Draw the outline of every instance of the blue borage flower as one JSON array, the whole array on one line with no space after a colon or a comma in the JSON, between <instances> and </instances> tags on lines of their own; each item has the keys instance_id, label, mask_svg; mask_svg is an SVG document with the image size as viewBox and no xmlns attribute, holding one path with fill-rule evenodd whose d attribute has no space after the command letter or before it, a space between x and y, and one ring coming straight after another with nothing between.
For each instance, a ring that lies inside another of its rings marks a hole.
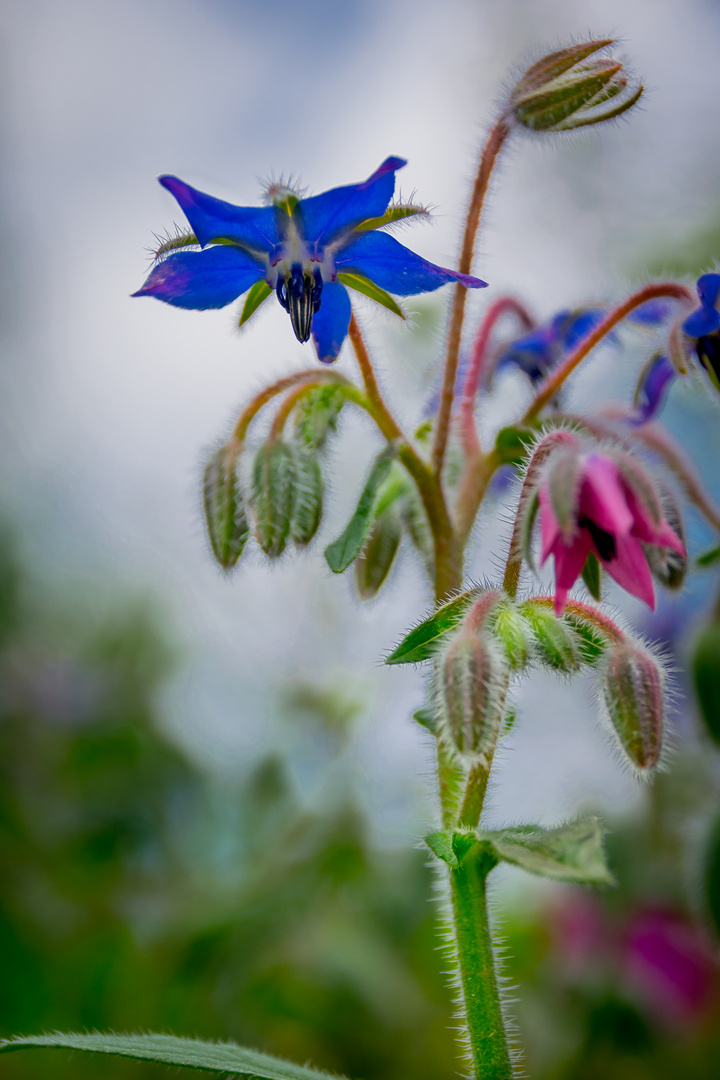
<instances>
[{"instance_id":1,"label":"blue borage flower","mask_svg":"<svg viewBox=\"0 0 720 1080\"><path fill-rule=\"evenodd\" d=\"M525 335L512 341L500 352L495 365L495 371L514 365L525 373L534 386L542 381L567 353L571 351L584 337L600 323L607 313L607 309L598 307L559 311L551 320ZM639 325L654 326L664 321L671 313L671 306L666 302L653 300L640 305L628 318ZM608 340L617 341L615 334L608 334Z\"/></svg>"},{"instance_id":2,"label":"blue borage flower","mask_svg":"<svg viewBox=\"0 0 720 1080\"><path fill-rule=\"evenodd\" d=\"M551 321L514 340L502 350L496 361L495 370L499 371L511 366L516 366L528 377L533 385L538 384L570 349L601 321L605 314L604 309L593 308L573 311L565 310L554 316Z\"/></svg>"},{"instance_id":3,"label":"blue borage flower","mask_svg":"<svg viewBox=\"0 0 720 1080\"><path fill-rule=\"evenodd\" d=\"M696 339L695 347L699 361L706 370L715 387L720 391L720 310L718 310L718 301L720 297L720 273L706 273L697 280L697 290L701 305L687 317L683 323L683 329L689 337Z\"/></svg>"},{"instance_id":4,"label":"blue borage flower","mask_svg":"<svg viewBox=\"0 0 720 1080\"><path fill-rule=\"evenodd\" d=\"M175 196L194 232L171 239L158 250L159 260L136 296L151 296L179 307L191 309L221 308L248 292L240 321L241 326L273 292L289 316L297 339L304 343L312 336L319 359L327 364L336 360L348 331L352 308L346 287L354 288L401 315L402 311L389 294L406 296L434 290L454 280L471 289L486 286L483 280L429 263L380 229L405 217L427 212L417 206L389 206L395 188L395 172L407 163L402 159L391 156L365 181L306 198L279 184L273 184L268 193L272 205L254 208L238 207L194 189L174 176L161 176L158 181ZM194 246L202 250L177 250Z\"/></svg>"}]
</instances>

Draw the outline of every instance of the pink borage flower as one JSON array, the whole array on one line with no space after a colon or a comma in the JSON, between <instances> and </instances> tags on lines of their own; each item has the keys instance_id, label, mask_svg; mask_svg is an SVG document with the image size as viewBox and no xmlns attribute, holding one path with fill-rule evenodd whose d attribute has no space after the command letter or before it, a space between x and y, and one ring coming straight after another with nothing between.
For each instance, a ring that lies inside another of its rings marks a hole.
<instances>
[{"instance_id":1,"label":"pink borage flower","mask_svg":"<svg viewBox=\"0 0 720 1080\"><path fill-rule=\"evenodd\" d=\"M558 615L563 611L569 591L582 572L589 555L595 554L610 576L628 592L655 609L655 588L644 545L671 550L684 557L686 550L681 539L664 518L660 502L651 481L636 460L624 455L584 454L573 448L566 448L551 456L546 479L538 490L541 519L542 563L554 555L556 585L555 606Z\"/></svg>"}]
</instances>

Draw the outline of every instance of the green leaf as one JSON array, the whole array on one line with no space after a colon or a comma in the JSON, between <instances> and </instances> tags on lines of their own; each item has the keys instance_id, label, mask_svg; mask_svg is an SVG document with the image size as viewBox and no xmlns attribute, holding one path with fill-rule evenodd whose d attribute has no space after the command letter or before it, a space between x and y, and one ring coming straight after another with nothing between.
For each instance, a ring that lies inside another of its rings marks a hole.
<instances>
[{"instance_id":1,"label":"green leaf","mask_svg":"<svg viewBox=\"0 0 720 1080\"><path fill-rule=\"evenodd\" d=\"M603 827L598 818L590 817L549 829L534 825L527 825L494 831L477 831L477 838L489 844L499 860L517 865L530 872L557 880L597 885L613 884L613 878L607 866L603 846Z\"/></svg>"},{"instance_id":2,"label":"green leaf","mask_svg":"<svg viewBox=\"0 0 720 1080\"><path fill-rule=\"evenodd\" d=\"M428 707L424 707L414 712L412 717L417 723L428 731L433 735L436 735L438 730L438 720L433 710Z\"/></svg>"},{"instance_id":3,"label":"green leaf","mask_svg":"<svg viewBox=\"0 0 720 1080\"><path fill-rule=\"evenodd\" d=\"M601 599L601 567L598 557L591 551L587 558L582 571L582 578L592 597L599 603Z\"/></svg>"},{"instance_id":4,"label":"green leaf","mask_svg":"<svg viewBox=\"0 0 720 1080\"><path fill-rule=\"evenodd\" d=\"M697 565L702 566L707 566L711 565L720 559L720 545L704 553L697 558Z\"/></svg>"},{"instance_id":5,"label":"green leaf","mask_svg":"<svg viewBox=\"0 0 720 1080\"><path fill-rule=\"evenodd\" d=\"M387 476L396 452L394 446L388 445L376 458L352 516L341 536L325 548L325 557L331 570L335 573L343 573L360 552L368 534L374 514L376 496L381 485Z\"/></svg>"},{"instance_id":6,"label":"green leaf","mask_svg":"<svg viewBox=\"0 0 720 1080\"><path fill-rule=\"evenodd\" d=\"M364 275L356 271L338 271L336 277L342 284L357 291L383 306L406 321L406 315L390 294L381 288Z\"/></svg>"},{"instance_id":7,"label":"green leaf","mask_svg":"<svg viewBox=\"0 0 720 1080\"><path fill-rule=\"evenodd\" d=\"M425 842L436 857L445 862L455 869L459 864L457 857L453 849L453 838L451 833L439 830L429 833L425 838Z\"/></svg>"},{"instance_id":8,"label":"green leaf","mask_svg":"<svg viewBox=\"0 0 720 1080\"><path fill-rule=\"evenodd\" d=\"M248 291L238 324L239 327L243 326L261 305L271 294L273 290L264 279L255 283Z\"/></svg>"},{"instance_id":9,"label":"green leaf","mask_svg":"<svg viewBox=\"0 0 720 1080\"><path fill-rule=\"evenodd\" d=\"M356 232L361 233L381 228L393 224L410 216L421 215L425 217L430 217L429 210L419 205L406 204L406 205L390 205L383 215L378 217L367 219L355 227Z\"/></svg>"},{"instance_id":10,"label":"green leaf","mask_svg":"<svg viewBox=\"0 0 720 1080\"><path fill-rule=\"evenodd\" d=\"M469 832L463 833L454 833L442 830L432 832L425 837L425 842L436 857L445 862L453 869L457 869L462 863L469 850L478 846L477 838L474 833Z\"/></svg>"},{"instance_id":11,"label":"green leaf","mask_svg":"<svg viewBox=\"0 0 720 1080\"><path fill-rule=\"evenodd\" d=\"M439 608L428 618L412 629L387 658L385 662L389 664L419 663L432 657L445 636L449 633L462 618L466 610L483 591L480 587L476 587L457 596Z\"/></svg>"},{"instance_id":12,"label":"green leaf","mask_svg":"<svg viewBox=\"0 0 720 1080\"><path fill-rule=\"evenodd\" d=\"M509 426L499 430L496 439L495 448L501 462L509 464L520 464L528 457L528 448L537 439L537 433L534 429Z\"/></svg>"},{"instance_id":13,"label":"green leaf","mask_svg":"<svg viewBox=\"0 0 720 1080\"><path fill-rule=\"evenodd\" d=\"M192 231L184 231L178 230L174 236L169 236L162 240L158 247L153 254L154 261L159 261L169 254L175 251L190 247L200 246L197 238Z\"/></svg>"},{"instance_id":14,"label":"green leaf","mask_svg":"<svg viewBox=\"0 0 720 1080\"><path fill-rule=\"evenodd\" d=\"M328 1075L316 1070L293 1064L260 1052L240 1047L231 1043L215 1043L167 1035L63 1034L54 1034L17 1038L0 1042L0 1053L27 1048L62 1048L123 1056L153 1061L168 1065L189 1067L260 1080L317 1080Z\"/></svg>"}]
</instances>

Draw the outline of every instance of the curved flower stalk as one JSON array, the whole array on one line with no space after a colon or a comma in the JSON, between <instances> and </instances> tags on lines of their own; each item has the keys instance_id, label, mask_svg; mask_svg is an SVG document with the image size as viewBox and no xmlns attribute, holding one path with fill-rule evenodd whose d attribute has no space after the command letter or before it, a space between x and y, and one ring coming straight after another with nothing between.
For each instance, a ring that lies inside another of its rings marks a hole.
<instances>
[{"instance_id":1,"label":"curved flower stalk","mask_svg":"<svg viewBox=\"0 0 720 1080\"><path fill-rule=\"evenodd\" d=\"M439 267L410 251L382 229L406 217L428 214L421 206L390 204L395 184L395 172L407 163L401 158L389 157L366 181L306 198L289 188L273 184L268 192L270 206L254 208L239 207L198 191L175 176L161 176L158 181L177 199L193 231L160 247L157 262L143 286L133 296L150 296L178 307L193 309L221 308L248 292L240 320L241 326L273 292L289 315L296 338L303 344L312 336L320 360L326 364L336 360L348 331L351 314L349 287L367 296L404 318L401 310L389 294L405 296L432 291L454 280L467 288L483 288L487 283L473 276Z\"/></svg>"}]
</instances>

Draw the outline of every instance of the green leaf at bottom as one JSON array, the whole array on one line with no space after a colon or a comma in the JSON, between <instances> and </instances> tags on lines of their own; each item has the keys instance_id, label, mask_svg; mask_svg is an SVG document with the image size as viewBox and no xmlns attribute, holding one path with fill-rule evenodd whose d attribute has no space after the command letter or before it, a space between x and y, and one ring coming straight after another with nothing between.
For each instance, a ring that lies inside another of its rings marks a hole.
<instances>
[{"instance_id":1,"label":"green leaf at bottom","mask_svg":"<svg viewBox=\"0 0 720 1080\"><path fill-rule=\"evenodd\" d=\"M162 1064L208 1070L259 1080L318 1080L329 1075L316 1070L293 1064L260 1052L240 1047L231 1043L215 1043L167 1035L63 1034L56 1033L40 1036L20 1037L0 1042L0 1052L29 1048L62 1048L123 1056L157 1062Z\"/></svg>"}]
</instances>

